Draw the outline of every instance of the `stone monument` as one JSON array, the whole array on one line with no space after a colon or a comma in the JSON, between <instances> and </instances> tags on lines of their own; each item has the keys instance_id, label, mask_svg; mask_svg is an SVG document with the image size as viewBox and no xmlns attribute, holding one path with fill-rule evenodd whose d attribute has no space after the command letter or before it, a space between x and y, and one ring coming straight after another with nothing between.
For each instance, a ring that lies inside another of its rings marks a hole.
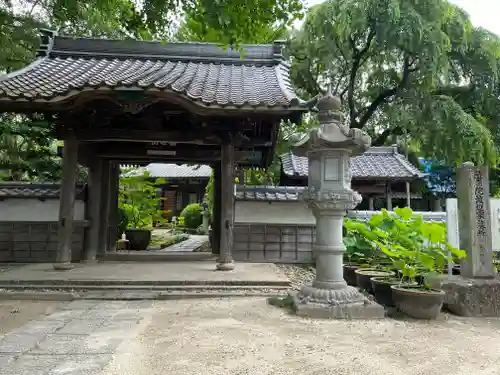
<instances>
[{"instance_id":1,"label":"stone monument","mask_svg":"<svg viewBox=\"0 0 500 375\"><path fill-rule=\"evenodd\" d=\"M369 300L355 288L347 285L343 277L343 255L345 248L343 241L343 219L348 210L355 208L361 201L361 196L351 188L350 156L362 154L371 144L371 138L359 129L352 129L342 124L341 105L339 98L333 96L330 91L326 95L318 100L317 105L320 127L313 130L295 146L295 153L308 156L309 169L308 176L308 187L302 197L316 218L316 234L313 249L316 261L316 278L311 285L304 285L294 297L294 307L297 315L321 318L380 318L385 316L383 307Z\"/></svg>"},{"instance_id":2,"label":"stone monument","mask_svg":"<svg viewBox=\"0 0 500 375\"><path fill-rule=\"evenodd\" d=\"M445 303L452 312L462 316L500 316L500 282L497 277L497 272L493 263L490 199L489 186L488 167L484 166L476 167L471 161L461 165L457 170L457 194L459 241L459 247L467 252L467 258L461 262L461 275L457 277L451 277L442 281L441 286L446 293Z\"/></svg>"}]
</instances>

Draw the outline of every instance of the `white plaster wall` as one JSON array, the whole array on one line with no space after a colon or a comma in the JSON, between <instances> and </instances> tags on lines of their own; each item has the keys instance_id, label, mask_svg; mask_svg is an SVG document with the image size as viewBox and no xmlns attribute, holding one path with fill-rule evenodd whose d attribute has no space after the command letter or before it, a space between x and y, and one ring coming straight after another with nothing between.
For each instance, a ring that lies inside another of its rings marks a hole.
<instances>
[{"instance_id":1,"label":"white plaster wall","mask_svg":"<svg viewBox=\"0 0 500 375\"><path fill-rule=\"evenodd\" d=\"M38 221L42 222L49 221L59 221L59 199L48 199L43 201L36 199L31 199L16 198L14 199L6 199L0 202L0 221ZM84 202L79 200L75 201L75 207L74 220L84 220Z\"/></svg>"},{"instance_id":2,"label":"white plaster wall","mask_svg":"<svg viewBox=\"0 0 500 375\"><path fill-rule=\"evenodd\" d=\"M271 202L249 201L236 201L235 206L235 223L255 223L278 224L315 225L315 219L312 213L304 202Z\"/></svg>"},{"instance_id":3,"label":"white plaster wall","mask_svg":"<svg viewBox=\"0 0 500 375\"><path fill-rule=\"evenodd\" d=\"M446 199L447 229L448 242L455 247L459 248L459 236L457 198ZM490 208L492 232L492 250L497 252L500 251L500 199L492 198L490 200Z\"/></svg>"}]
</instances>

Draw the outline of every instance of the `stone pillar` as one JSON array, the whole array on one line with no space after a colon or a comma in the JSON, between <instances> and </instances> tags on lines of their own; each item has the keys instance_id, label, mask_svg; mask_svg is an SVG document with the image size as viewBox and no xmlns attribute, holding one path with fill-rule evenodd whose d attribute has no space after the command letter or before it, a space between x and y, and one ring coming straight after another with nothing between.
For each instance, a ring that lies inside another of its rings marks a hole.
<instances>
[{"instance_id":1,"label":"stone pillar","mask_svg":"<svg viewBox=\"0 0 500 375\"><path fill-rule=\"evenodd\" d=\"M221 163L218 161L214 167L213 196L213 206L212 229L212 254L220 255L221 224Z\"/></svg>"},{"instance_id":2,"label":"stone pillar","mask_svg":"<svg viewBox=\"0 0 500 375\"><path fill-rule=\"evenodd\" d=\"M118 210L119 183L120 171L119 164L114 162L111 166L110 177L109 205L108 234L107 240L108 242L107 251L116 251L117 235L118 227L119 223Z\"/></svg>"},{"instance_id":3,"label":"stone pillar","mask_svg":"<svg viewBox=\"0 0 500 375\"><path fill-rule=\"evenodd\" d=\"M209 224L209 220L210 214L208 208L204 208L202 215L202 230L203 234L207 234L208 232Z\"/></svg>"},{"instance_id":4,"label":"stone pillar","mask_svg":"<svg viewBox=\"0 0 500 375\"><path fill-rule=\"evenodd\" d=\"M463 260L461 266L461 275L464 277L483 278L493 278L496 274L493 270L492 235L491 230L491 220L488 167L476 167L470 162L461 165L457 170L457 195L460 248L467 252L467 259Z\"/></svg>"},{"instance_id":5,"label":"stone pillar","mask_svg":"<svg viewBox=\"0 0 500 375\"><path fill-rule=\"evenodd\" d=\"M99 247L100 237L100 219L99 219L101 211L101 183L103 168L103 160L99 158L95 158L89 166L88 181L88 210L87 217L89 221L89 225L87 233L87 237L85 243L83 261L90 262L96 261L97 252Z\"/></svg>"},{"instance_id":6,"label":"stone pillar","mask_svg":"<svg viewBox=\"0 0 500 375\"><path fill-rule=\"evenodd\" d=\"M108 244L108 236L109 214L110 188L111 166L109 159L102 162L102 177L99 182L100 184L100 198L99 227L99 240L97 250L97 255L103 255L106 253Z\"/></svg>"},{"instance_id":7,"label":"stone pillar","mask_svg":"<svg viewBox=\"0 0 500 375\"><path fill-rule=\"evenodd\" d=\"M234 147L230 140L229 142L223 142L221 149L221 201L220 240L220 254L217 260L217 264L216 269L222 271L234 270L234 262L232 257L233 237L234 217L233 213L234 209Z\"/></svg>"},{"instance_id":8,"label":"stone pillar","mask_svg":"<svg viewBox=\"0 0 500 375\"><path fill-rule=\"evenodd\" d=\"M55 270L69 270L74 267L71 263L72 257L72 244L75 198L75 187L77 170L78 144L74 134L69 134L65 140L64 145L62 169L62 177L60 193L59 225L58 232L58 246L56 260L53 266Z\"/></svg>"},{"instance_id":9,"label":"stone pillar","mask_svg":"<svg viewBox=\"0 0 500 375\"><path fill-rule=\"evenodd\" d=\"M363 153L370 146L371 138L358 129L350 129L342 123L342 117L340 113L340 100L329 92L326 96L320 99L317 104L320 127L311 131L297 146L297 154L307 155L309 162L308 187L302 196L316 218L316 239L313 247L316 263L316 278L311 285L304 285L294 298L295 310L298 315L328 318L380 318L384 316L383 307L369 300L355 288L347 285L343 277L343 255L345 248L343 241L343 218L349 210L355 208L361 201L361 196L351 189L351 177L350 162L351 156Z\"/></svg>"}]
</instances>

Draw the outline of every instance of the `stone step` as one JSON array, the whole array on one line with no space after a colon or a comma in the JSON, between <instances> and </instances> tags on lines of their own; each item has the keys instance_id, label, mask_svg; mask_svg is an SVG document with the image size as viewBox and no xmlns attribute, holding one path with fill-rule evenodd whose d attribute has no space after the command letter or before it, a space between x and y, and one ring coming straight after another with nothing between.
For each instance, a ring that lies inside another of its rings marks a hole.
<instances>
[{"instance_id":1,"label":"stone step","mask_svg":"<svg viewBox=\"0 0 500 375\"><path fill-rule=\"evenodd\" d=\"M82 284L78 285L48 285L26 284L6 284L0 284L0 290L21 291L27 290L46 291L102 291L104 292L109 291L124 292L122 291L139 292L144 292L148 291L155 292L175 292L179 291L183 292L214 291L220 290L235 291L242 291L271 289L276 290L289 290L289 285L266 285L262 284L254 285L230 285L216 284L209 285L205 284L193 285L154 285L150 286L144 285L86 285Z\"/></svg>"},{"instance_id":2,"label":"stone step","mask_svg":"<svg viewBox=\"0 0 500 375\"><path fill-rule=\"evenodd\" d=\"M209 261L213 260L215 263L216 256L208 252L192 252L194 251L182 252L178 251L170 253L165 251L161 252L141 251L132 251L128 252L111 252L99 257L98 260L106 262L168 262L199 261Z\"/></svg>"},{"instance_id":3,"label":"stone step","mask_svg":"<svg viewBox=\"0 0 500 375\"><path fill-rule=\"evenodd\" d=\"M198 287L175 288L171 289L166 288L154 290L149 289L102 289L84 290L86 289L47 288L32 286L27 286L24 288L20 287L7 289L0 289L0 300L33 300L56 301L68 301L81 299L92 300L168 300L191 299L240 297L260 297L283 296L288 294L288 288L250 287L206 287L202 286Z\"/></svg>"},{"instance_id":4,"label":"stone step","mask_svg":"<svg viewBox=\"0 0 500 375\"><path fill-rule=\"evenodd\" d=\"M33 279L28 279L16 280L13 279L9 280L2 280L0 283L0 288L5 287L33 285L39 287L46 287L53 286L59 288L63 286L75 287L90 286L115 287L122 287L126 288L131 286L140 287L147 289L153 287L194 286L254 286L277 287L288 287L292 284L287 280L276 280L272 281L268 280L255 281L241 280L117 280L95 279L88 280L82 279L43 279L39 280Z\"/></svg>"}]
</instances>

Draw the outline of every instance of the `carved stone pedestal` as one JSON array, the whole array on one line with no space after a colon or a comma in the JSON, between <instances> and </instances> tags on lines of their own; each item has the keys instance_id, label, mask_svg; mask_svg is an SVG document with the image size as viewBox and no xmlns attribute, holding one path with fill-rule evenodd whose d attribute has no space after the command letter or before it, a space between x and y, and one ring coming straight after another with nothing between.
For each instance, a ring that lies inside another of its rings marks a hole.
<instances>
[{"instance_id":1,"label":"carved stone pedestal","mask_svg":"<svg viewBox=\"0 0 500 375\"><path fill-rule=\"evenodd\" d=\"M316 218L316 238L313 246L316 262L316 277L312 285L304 285L294 297L294 307L298 315L320 318L354 319L359 318L384 318L384 308L368 299L355 288L347 285L343 277L343 255L345 248L343 241L343 219L348 210L355 208L361 201L361 196L351 189L351 180L350 161L351 155L362 154L370 145L371 139L358 129L350 129L341 124L340 101L329 93L318 101L320 127L311 131L296 147L296 153L308 155L308 188L301 197L306 202Z\"/></svg>"}]
</instances>

